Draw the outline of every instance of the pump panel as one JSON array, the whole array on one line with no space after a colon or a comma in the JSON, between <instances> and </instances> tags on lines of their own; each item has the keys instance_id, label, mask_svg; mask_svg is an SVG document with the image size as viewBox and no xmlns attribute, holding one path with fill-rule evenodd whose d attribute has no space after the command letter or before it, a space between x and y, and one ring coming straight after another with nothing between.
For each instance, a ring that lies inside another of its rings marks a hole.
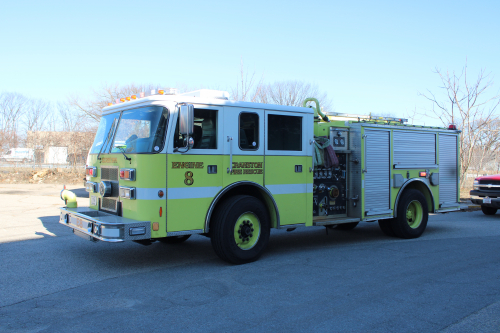
<instances>
[{"instance_id":1,"label":"pump panel","mask_svg":"<svg viewBox=\"0 0 500 333\"><path fill-rule=\"evenodd\" d=\"M346 153L338 153L339 166L327 168L321 167L316 167L314 171L313 200L313 216L324 216L346 214L347 210L347 172Z\"/></svg>"}]
</instances>

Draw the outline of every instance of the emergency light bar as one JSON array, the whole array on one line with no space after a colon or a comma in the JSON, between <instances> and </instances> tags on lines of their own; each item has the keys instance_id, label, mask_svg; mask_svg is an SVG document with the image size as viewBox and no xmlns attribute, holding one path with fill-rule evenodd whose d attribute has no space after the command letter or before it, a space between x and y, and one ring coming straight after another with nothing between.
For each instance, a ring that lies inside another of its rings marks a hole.
<instances>
[{"instance_id":1,"label":"emergency light bar","mask_svg":"<svg viewBox=\"0 0 500 333\"><path fill-rule=\"evenodd\" d=\"M177 95L178 92L176 88L168 88L164 89L155 90L157 89L150 90L149 92L141 92L138 94L133 95L116 99L115 104L123 103L141 98L147 97L155 95ZM112 103L108 103L108 107L109 106L115 105Z\"/></svg>"}]
</instances>

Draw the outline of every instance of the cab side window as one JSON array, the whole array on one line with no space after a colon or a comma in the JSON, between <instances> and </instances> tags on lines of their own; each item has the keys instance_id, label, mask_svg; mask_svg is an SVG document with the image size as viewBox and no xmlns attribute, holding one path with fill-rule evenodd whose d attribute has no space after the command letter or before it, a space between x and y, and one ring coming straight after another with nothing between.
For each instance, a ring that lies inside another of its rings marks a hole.
<instances>
[{"instance_id":1,"label":"cab side window","mask_svg":"<svg viewBox=\"0 0 500 333\"><path fill-rule=\"evenodd\" d=\"M302 117L298 116L287 116L268 114L268 150L302 151Z\"/></svg>"},{"instance_id":2,"label":"cab side window","mask_svg":"<svg viewBox=\"0 0 500 333\"><path fill-rule=\"evenodd\" d=\"M259 147L259 115L255 113L242 112L239 117L239 146L241 150L257 150Z\"/></svg>"},{"instance_id":3,"label":"cab side window","mask_svg":"<svg viewBox=\"0 0 500 333\"><path fill-rule=\"evenodd\" d=\"M217 110L203 109L194 108L194 129L192 137L194 141L193 149L217 149ZM178 118L174 136L174 148L186 147L185 138L179 132L179 120Z\"/></svg>"}]
</instances>

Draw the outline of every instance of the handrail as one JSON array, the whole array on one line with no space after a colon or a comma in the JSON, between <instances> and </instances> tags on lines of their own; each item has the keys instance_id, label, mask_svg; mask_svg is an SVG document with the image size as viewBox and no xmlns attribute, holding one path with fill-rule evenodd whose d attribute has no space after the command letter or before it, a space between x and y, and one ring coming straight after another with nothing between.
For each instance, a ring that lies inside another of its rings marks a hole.
<instances>
[{"instance_id":1,"label":"handrail","mask_svg":"<svg viewBox=\"0 0 500 333\"><path fill-rule=\"evenodd\" d=\"M233 170L232 167L232 144L233 138L231 136L227 136L227 142L229 142L230 154L230 165L228 169L227 167L227 173L231 174Z\"/></svg>"},{"instance_id":2,"label":"handrail","mask_svg":"<svg viewBox=\"0 0 500 333\"><path fill-rule=\"evenodd\" d=\"M308 102L312 101L316 103L316 108L313 108L315 112L315 116L314 114L315 120L318 116L318 114L321 116L322 120L326 122L330 122L329 118L321 111L319 101L315 98L306 98L303 103L303 107L307 107L307 102Z\"/></svg>"}]
</instances>

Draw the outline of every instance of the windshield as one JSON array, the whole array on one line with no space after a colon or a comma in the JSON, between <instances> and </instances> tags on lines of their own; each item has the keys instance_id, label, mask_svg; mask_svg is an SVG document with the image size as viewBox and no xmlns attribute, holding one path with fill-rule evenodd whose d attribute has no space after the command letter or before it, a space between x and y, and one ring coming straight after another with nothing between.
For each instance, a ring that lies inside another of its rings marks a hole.
<instances>
[{"instance_id":1,"label":"windshield","mask_svg":"<svg viewBox=\"0 0 500 333\"><path fill-rule=\"evenodd\" d=\"M90 151L91 154L98 154L101 150L103 145L107 138L108 134L115 119L119 117L120 113L112 113L114 114L109 114L102 117L95 137L94 142Z\"/></svg>"},{"instance_id":2,"label":"windshield","mask_svg":"<svg viewBox=\"0 0 500 333\"><path fill-rule=\"evenodd\" d=\"M121 153L122 151L126 153L154 153L162 151L166 124L167 126L168 110L160 106L149 106L130 110L123 111L115 135L111 151L113 153Z\"/></svg>"},{"instance_id":3,"label":"windshield","mask_svg":"<svg viewBox=\"0 0 500 333\"><path fill-rule=\"evenodd\" d=\"M114 130L115 133L112 146L108 142L102 152L105 153L109 152L109 147L111 147L111 153L158 153L163 149L165 132L167 126L168 116L168 110L161 106L148 106L130 110L122 111L118 124ZM114 119L118 117L121 113L117 113L104 116L101 121L91 153L98 153L109 132Z\"/></svg>"}]
</instances>

